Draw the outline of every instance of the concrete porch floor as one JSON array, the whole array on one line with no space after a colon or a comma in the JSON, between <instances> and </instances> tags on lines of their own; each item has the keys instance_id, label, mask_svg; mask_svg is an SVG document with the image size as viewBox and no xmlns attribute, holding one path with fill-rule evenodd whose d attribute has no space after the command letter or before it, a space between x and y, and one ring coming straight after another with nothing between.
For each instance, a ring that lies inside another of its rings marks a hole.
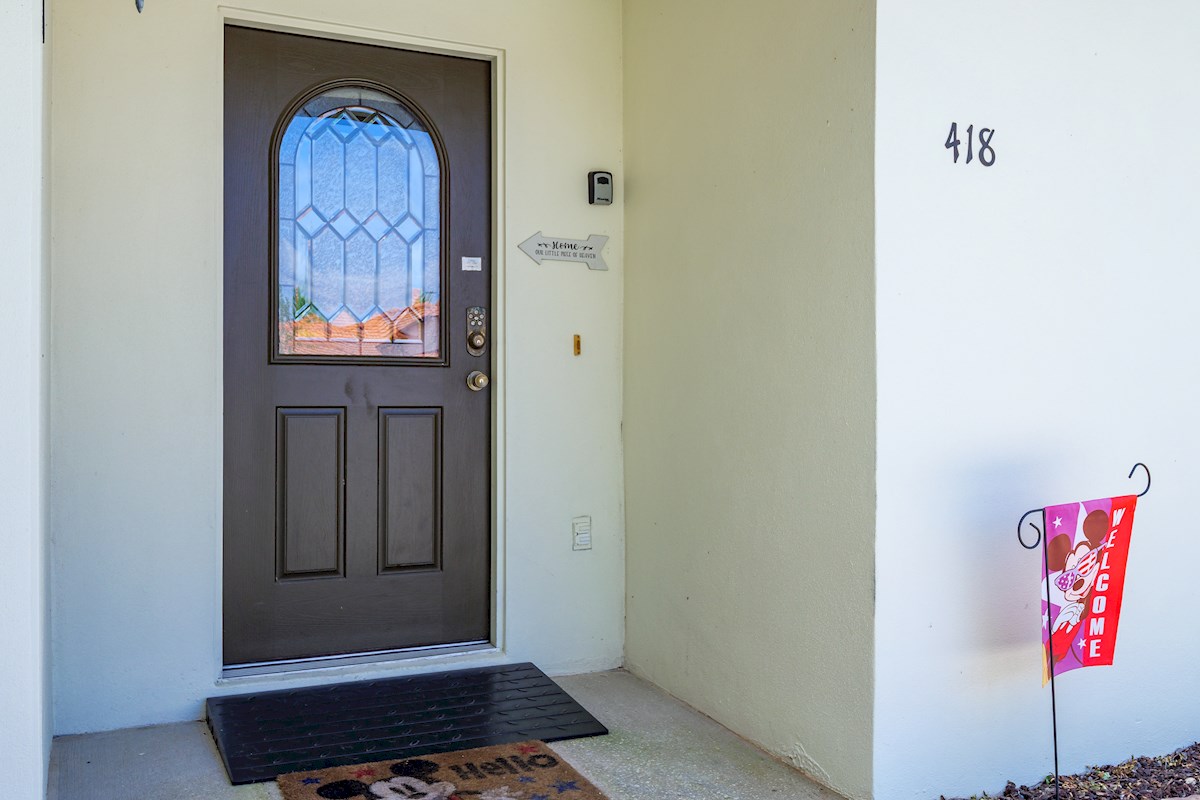
<instances>
[{"instance_id":1,"label":"concrete porch floor","mask_svg":"<svg viewBox=\"0 0 1200 800\"><path fill-rule=\"evenodd\" d=\"M550 745L613 800L726 800L773 797L782 800L835 800L840 797L770 757L711 720L623 670L554 679L612 731L609 736L560 742ZM127 800L131 798L168 798L178 800L280 800L274 782L230 787L206 725L202 721L57 738L52 749L48 800Z\"/></svg>"}]
</instances>

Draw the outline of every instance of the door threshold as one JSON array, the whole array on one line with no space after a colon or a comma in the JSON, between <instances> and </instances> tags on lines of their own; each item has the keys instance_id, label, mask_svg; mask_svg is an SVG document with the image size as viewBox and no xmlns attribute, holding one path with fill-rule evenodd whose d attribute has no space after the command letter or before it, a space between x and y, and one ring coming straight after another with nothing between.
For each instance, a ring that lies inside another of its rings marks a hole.
<instances>
[{"instance_id":1,"label":"door threshold","mask_svg":"<svg viewBox=\"0 0 1200 800\"><path fill-rule=\"evenodd\" d=\"M490 641L481 640L445 645L439 645L297 659L241 664L226 666L222 669L221 679L227 679L346 667L393 661L405 661L423 658L483 652L497 649Z\"/></svg>"}]
</instances>

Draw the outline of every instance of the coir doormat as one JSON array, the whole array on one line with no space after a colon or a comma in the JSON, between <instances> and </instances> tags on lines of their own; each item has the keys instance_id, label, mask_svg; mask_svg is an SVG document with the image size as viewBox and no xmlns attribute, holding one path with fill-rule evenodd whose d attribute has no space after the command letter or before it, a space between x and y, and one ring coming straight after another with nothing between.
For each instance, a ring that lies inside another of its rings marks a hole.
<instances>
[{"instance_id":1,"label":"coir doormat","mask_svg":"<svg viewBox=\"0 0 1200 800\"><path fill-rule=\"evenodd\" d=\"M399 798L419 798L428 800L608 800L603 794L542 742L529 742L464 750L397 761L385 761L280 775L277 781L285 800L395 800Z\"/></svg>"}]
</instances>

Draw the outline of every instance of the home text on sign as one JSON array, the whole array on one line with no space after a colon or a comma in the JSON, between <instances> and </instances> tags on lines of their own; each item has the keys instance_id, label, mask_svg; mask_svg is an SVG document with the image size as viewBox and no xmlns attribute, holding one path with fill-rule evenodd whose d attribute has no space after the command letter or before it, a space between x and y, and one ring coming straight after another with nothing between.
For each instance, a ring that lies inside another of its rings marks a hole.
<instances>
[{"instance_id":1,"label":"home text on sign","mask_svg":"<svg viewBox=\"0 0 1200 800\"><path fill-rule=\"evenodd\" d=\"M544 236L541 231L520 244L519 248L540 265L545 260L565 261L586 263L590 270L608 270L602 252L608 240L607 236L592 234L585 240L578 240Z\"/></svg>"}]
</instances>

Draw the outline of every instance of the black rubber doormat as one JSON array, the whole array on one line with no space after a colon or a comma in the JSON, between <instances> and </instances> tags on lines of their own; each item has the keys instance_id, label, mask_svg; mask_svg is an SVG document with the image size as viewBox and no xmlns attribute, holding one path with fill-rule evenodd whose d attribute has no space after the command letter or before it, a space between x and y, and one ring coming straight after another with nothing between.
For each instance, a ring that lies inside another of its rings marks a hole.
<instances>
[{"instance_id":1,"label":"black rubber doormat","mask_svg":"<svg viewBox=\"0 0 1200 800\"><path fill-rule=\"evenodd\" d=\"M528 663L207 699L207 719L231 782L235 785L275 779L280 774L534 740L548 741L607 734L605 727L532 663Z\"/></svg>"}]
</instances>

